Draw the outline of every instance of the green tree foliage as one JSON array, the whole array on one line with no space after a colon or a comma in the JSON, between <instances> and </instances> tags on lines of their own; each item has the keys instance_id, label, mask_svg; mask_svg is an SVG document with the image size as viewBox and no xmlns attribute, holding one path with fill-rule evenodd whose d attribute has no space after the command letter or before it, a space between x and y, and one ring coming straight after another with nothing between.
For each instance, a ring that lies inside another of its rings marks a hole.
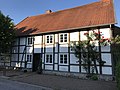
<instances>
[{"instance_id":1,"label":"green tree foliage","mask_svg":"<svg viewBox=\"0 0 120 90\"><path fill-rule=\"evenodd\" d=\"M11 18L9 16L5 16L1 11L0 14L0 54L3 53L9 53L10 51L11 46L15 36L15 31L14 33L15 30L14 25Z\"/></svg>"},{"instance_id":2,"label":"green tree foliage","mask_svg":"<svg viewBox=\"0 0 120 90\"><path fill-rule=\"evenodd\" d=\"M91 73L94 74L94 73L98 74L98 71L97 64L98 62L100 66L101 64L101 66L105 64L103 63L107 63L106 62L100 59L100 53L98 52L99 50L99 46L104 46L109 45L107 44L111 41L108 39L104 39L104 38L101 32L97 31L90 31L92 32L87 32L83 34L87 37L87 40L76 42L72 42L72 43L71 45L75 53L75 56L79 59L80 59L83 65L85 66L83 67L89 75Z\"/></svg>"},{"instance_id":3,"label":"green tree foliage","mask_svg":"<svg viewBox=\"0 0 120 90\"><path fill-rule=\"evenodd\" d=\"M116 66L116 78L118 90L120 90L120 61L119 61Z\"/></svg>"}]
</instances>

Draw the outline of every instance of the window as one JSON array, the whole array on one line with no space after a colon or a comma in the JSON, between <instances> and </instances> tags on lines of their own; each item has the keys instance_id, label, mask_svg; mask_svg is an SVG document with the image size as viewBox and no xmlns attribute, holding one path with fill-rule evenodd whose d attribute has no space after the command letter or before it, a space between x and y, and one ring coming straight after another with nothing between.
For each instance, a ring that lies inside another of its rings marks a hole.
<instances>
[{"instance_id":1,"label":"window","mask_svg":"<svg viewBox=\"0 0 120 90\"><path fill-rule=\"evenodd\" d=\"M27 62L31 62L32 60L32 55L27 55Z\"/></svg>"},{"instance_id":2,"label":"window","mask_svg":"<svg viewBox=\"0 0 120 90\"><path fill-rule=\"evenodd\" d=\"M67 54L61 54L60 57L60 64L67 64L68 62L67 58Z\"/></svg>"},{"instance_id":3,"label":"window","mask_svg":"<svg viewBox=\"0 0 120 90\"><path fill-rule=\"evenodd\" d=\"M60 34L60 42L67 42L68 37L67 34Z\"/></svg>"},{"instance_id":4,"label":"window","mask_svg":"<svg viewBox=\"0 0 120 90\"><path fill-rule=\"evenodd\" d=\"M50 54L51 55L46 55L46 63L52 63L52 55Z\"/></svg>"},{"instance_id":5,"label":"window","mask_svg":"<svg viewBox=\"0 0 120 90\"><path fill-rule=\"evenodd\" d=\"M54 36L51 35L47 36L47 43L53 43L53 37Z\"/></svg>"},{"instance_id":6,"label":"window","mask_svg":"<svg viewBox=\"0 0 120 90\"><path fill-rule=\"evenodd\" d=\"M33 44L34 40L34 38L33 37L29 37L28 40L28 45Z\"/></svg>"}]
</instances>

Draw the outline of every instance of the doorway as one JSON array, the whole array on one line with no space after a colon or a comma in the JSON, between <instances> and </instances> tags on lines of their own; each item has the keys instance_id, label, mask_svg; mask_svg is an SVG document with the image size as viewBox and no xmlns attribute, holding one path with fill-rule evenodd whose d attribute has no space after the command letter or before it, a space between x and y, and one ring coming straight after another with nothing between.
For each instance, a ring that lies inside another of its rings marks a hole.
<instances>
[{"instance_id":1,"label":"doorway","mask_svg":"<svg viewBox=\"0 0 120 90\"><path fill-rule=\"evenodd\" d=\"M33 72L38 71L38 68L39 70L42 70L42 54L41 53L35 53L33 54L33 67L32 67L32 70ZM42 71L39 71L39 72L42 72ZM40 69L39 68L40 68Z\"/></svg>"}]
</instances>

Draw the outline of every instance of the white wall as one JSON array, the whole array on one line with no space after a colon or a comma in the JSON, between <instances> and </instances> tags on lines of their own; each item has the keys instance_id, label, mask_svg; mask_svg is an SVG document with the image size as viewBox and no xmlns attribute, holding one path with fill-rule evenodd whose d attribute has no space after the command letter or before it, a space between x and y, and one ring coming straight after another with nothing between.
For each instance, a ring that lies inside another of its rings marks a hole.
<instances>
[{"instance_id":1,"label":"white wall","mask_svg":"<svg viewBox=\"0 0 120 90\"><path fill-rule=\"evenodd\" d=\"M79 41L79 32L73 32L71 33L70 34L70 41Z\"/></svg>"},{"instance_id":2,"label":"white wall","mask_svg":"<svg viewBox=\"0 0 120 90\"><path fill-rule=\"evenodd\" d=\"M42 36L36 36L34 37L35 39L34 44L42 44Z\"/></svg>"},{"instance_id":3,"label":"white wall","mask_svg":"<svg viewBox=\"0 0 120 90\"><path fill-rule=\"evenodd\" d=\"M34 53L41 53L42 45L34 45Z\"/></svg>"},{"instance_id":4,"label":"white wall","mask_svg":"<svg viewBox=\"0 0 120 90\"><path fill-rule=\"evenodd\" d=\"M48 52L48 54L53 52L53 47L55 46L55 59L54 62L55 62L54 66L54 70L58 70L58 63L59 65L58 59L58 55L61 55L59 54L63 53L61 54L68 53L68 48L69 36L68 38L68 42L63 43L65 42L60 43L58 40L58 35L60 40L60 35L61 33L57 34L55 34L55 44L54 46L53 44L54 42L51 44L47 44L46 41L46 36L48 35L43 35L43 43L42 40L42 36L35 36L34 47L34 53L42 53L41 50L42 47L43 49L43 53L44 53L44 46L46 49L45 54L47 54ZM111 58L112 58L110 52L110 46L104 46L106 47L101 47L101 49L102 55L101 53L102 59L106 61L105 65L112 65ZM70 66L70 72L79 72L79 62L77 62L78 60L73 53L74 52L70 50L71 54L70 55L70 64L73 64L71 65ZM73 41L79 41L79 36L81 41L86 40L87 40L87 37L83 34L87 32L88 31L82 31L78 32L78 31L76 32L71 32L70 35L70 42ZM110 29L108 28L104 29L100 29L100 31L104 36L104 38L110 38L112 34ZM112 68L110 67L105 67L101 68L103 69L103 74L112 74ZM62 71L68 71L68 66L61 66L63 65L59 66L59 70ZM53 64L49 65L45 65L45 69L48 70L53 70ZM26 38L22 37L20 40L20 45L25 45L26 41L25 42ZM32 47L27 47L27 53L32 53L33 51L33 47L31 46ZM20 48L19 53L23 53L23 51L25 47L26 46L20 46ZM18 48L16 46L12 51L13 53L17 53L18 52ZM12 58L13 60L17 60L18 57L17 54L13 55ZM81 70L83 74L84 73L86 72L83 68L83 66L81 66ZM44 62L44 57L45 59L47 58L43 56L45 55L43 54L42 55L42 62ZM31 64L30 63L26 66L29 68L32 68ZM19 59L20 61L22 57L22 54L20 54ZM58 54L58 44L59 42L59 51L60 53ZM24 61L25 59L25 54L23 59ZM43 69L44 68L44 64L42 64ZM96 41L96 45L98 46L98 44ZM54 34L53 36L53 41L54 39ZM96 31L98 30L97 28ZM80 33L80 37L79 35ZM17 45L16 43L15 45ZM98 68L99 70L99 67Z\"/></svg>"},{"instance_id":5,"label":"white wall","mask_svg":"<svg viewBox=\"0 0 120 90\"><path fill-rule=\"evenodd\" d=\"M25 45L26 41L26 38L22 37L21 39L20 37L20 45Z\"/></svg>"}]
</instances>

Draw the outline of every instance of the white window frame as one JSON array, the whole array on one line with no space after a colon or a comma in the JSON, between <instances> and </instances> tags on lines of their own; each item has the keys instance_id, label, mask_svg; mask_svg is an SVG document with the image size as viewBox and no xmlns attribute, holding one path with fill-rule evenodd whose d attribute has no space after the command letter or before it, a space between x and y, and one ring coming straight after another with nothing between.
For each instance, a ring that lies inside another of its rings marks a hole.
<instances>
[{"instance_id":1,"label":"white window frame","mask_svg":"<svg viewBox=\"0 0 120 90\"><path fill-rule=\"evenodd\" d=\"M68 33L61 33L59 36L59 42L62 43L67 43L68 41Z\"/></svg>"},{"instance_id":2,"label":"white window frame","mask_svg":"<svg viewBox=\"0 0 120 90\"><path fill-rule=\"evenodd\" d=\"M53 64L53 55L51 54L46 54L46 56L45 63L48 64Z\"/></svg>"},{"instance_id":3,"label":"white window frame","mask_svg":"<svg viewBox=\"0 0 120 90\"><path fill-rule=\"evenodd\" d=\"M53 42L53 35L46 35L46 44L52 44Z\"/></svg>"},{"instance_id":4,"label":"white window frame","mask_svg":"<svg viewBox=\"0 0 120 90\"><path fill-rule=\"evenodd\" d=\"M29 45L33 44L34 40L34 37L28 37L27 40L27 44Z\"/></svg>"},{"instance_id":5,"label":"white window frame","mask_svg":"<svg viewBox=\"0 0 120 90\"><path fill-rule=\"evenodd\" d=\"M59 63L61 65L68 65L68 54L60 54Z\"/></svg>"},{"instance_id":6,"label":"white window frame","mask_svg":"<svg viewBox=\"0 0 120 90\"><path fill-rule=\"evenodd\" d=\"M32 54L27 54L26 57L26 61L28 62L32 62Z\"/></svg>"}]
</instances>

